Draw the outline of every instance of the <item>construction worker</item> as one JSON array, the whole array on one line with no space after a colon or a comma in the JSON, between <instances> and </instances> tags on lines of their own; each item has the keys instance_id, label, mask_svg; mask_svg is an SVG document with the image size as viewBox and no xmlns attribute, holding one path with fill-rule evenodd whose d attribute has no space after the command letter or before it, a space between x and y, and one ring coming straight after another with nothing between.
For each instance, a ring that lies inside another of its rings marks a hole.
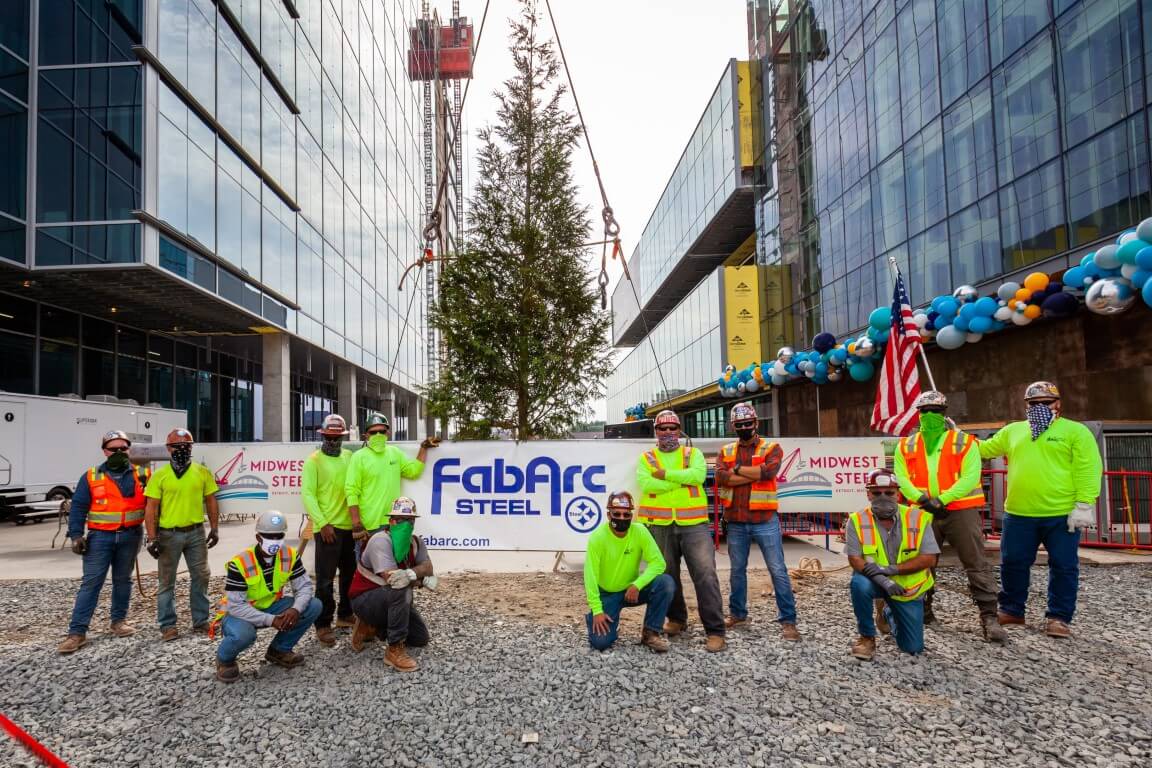
<instances>
[{"instance_id":1,"label":"construction worker","mask_svg":"<svg viewBox=\"0 0 1152 768\"><path fill-rule=\"evenodd\" d=\"M328 646L334 645L336 640L332 625L335 615L337 627L352 627L353 619L349 590L355 570L355 555L351 521L345 495L346 472L353 454L342 445L349 432L344 418L337 414L329 414L318 431L322 440L320 448L309 455L302 466L301 497L309 518L316 542L314 560L317 595L324 608L314 624L318 642ZM334 595L334 581L339 571L339 610Z\"/></svg>"},{"instance_id":2,"label":"construction worker","mask_svg":"<svg viewBox=\"0 0 1152 768\"><path fill-rule=\"evenodd\" d=\"M680 635L687 627L687 609L681 580L680 563L684 558L695 587L699 614L707 636L706 649L711 652L723 651L726 645L723 608L715 560L715 550L710 533L707 501L703 486L706 474L704 455L697 448L680 445L681 426L678 416L672 410L663 410L655 418L654 427L657 444L655 448L642 454L637 464L637 481L642 495L638 509L638 517L648 528L660 549L666 564L666 571L674 579L676 587L664 631L670 636Z\"/></svg>"},{"instance_id":3,"label":"construction worker","mask_svg":"<svg viewBox=\"0 0 1152 768\"><path fill-rule=\"evenodd\" d=\"M414 500L401 496L394 501L388 521L388 528L371 535L360 556L351 590L353 608L357 617L351 646L357 651L362 650L363 642L380 631L385 633L387 647L384 658L385 663L402 672L416 671L417 663L407 652L407 647L425 647L430 640L428 628L413 603L413 587L420 586L435 590L437 581L427 549L419 537L413 533L415 519L419 517Z\"/></svg>"},{"instance_id":4,"label":"construction worker","mask_svg":"<svg viewBox=\"0 0 1152 768\"><path fill-rule=\"evenodd\" d=\"M752 540L757 543L770 573L782 636L785 640L798 641L800 636L796 626L796 606L792 585L784 557L782 533L779 519L776 479L783 457L781 446L757 435L758 417L754 407L747 403L738 403L732 409L729 419L739 440L723 446L716 459L716 477L719 488L718 494L724 509L728 552L731 564L728 629L747 622L747 566Z\"/></svg>"},{"instance_id":5,"label":"construction worker","mask_svg":"<svg viewBox=\"0 0 1152 768\"><path fill-rule=\"evenodd\" d=\"M266 660L285 668L297 667L305 659L292 650L323 610L321 602L313 597L313 586L296 550L286 544L287 517L277 510L266 510L259 515L255 523L256 543L229 560L225 580L225 609L213 623L221 625L223 636L217 651L216 678L227 683L235 682L240 676L236 658L255 642L258 628L274 627L277 631L265 654ZM291 585L292 597L283 596L285 585Z\"/></svg>"},{"instance_id":6,"label":"construction worker","mask_svg":"<svg viewBox=\"0 0 1152 768\"><path fill-rule=\"evenodd\" d=\"M1049 576L1045 634L1055 638L1069 638L1077 599L1079 564L1078 549L1081 529L1096 524L1096 501L1101 488L1102 462L1097 440L1085 425L1061 416L1060 392L1054 383L1039 380L1026 387L1027 420L1007 424L992 437L979 443L981 458L1007 457L1007 491L1001 541L1001 590L999 594L999 623L1007 626L1024 625L1031 569L1041 543L1047 552Z\"/></svg>"},{"instance_id":7,"label":"construction worker","mask_svg":"<svg viewBox=\"0 0 1152 768\"><path fill-rule=\"evenodd\" d=\"M105 458L103 463L86 471L77 484L71 502L68 524L68 537L72 542L72 552L83 557L83 579L75 601L67 636L58 646L59 654L73 653L85 645L88 627L109 570L112 570L111 631L115 637L129 637L136 631L126 620L132 589L132 568L141 545L145 504L144 489L152 473L145 467L133 469L128 454L131 442L124 431L114 430L103 435L101 445Z\"/></svg>"},{"instance_id":8,"label":"construction worker","mask_svg":"<svg viewBox=\"0 0 1152 768\"><path fill-rule=\"evenodd\" d=\"M345 481L345 491L353 537L361 545L374 533L385 526L393 503L400 493L401 479L416 479L421 476L428 449L437 445L439 441L431 436L421 442L416 460L409 458L400 448L388 444L390 425L384 414L371 413L363 427L365 446L354 453L347 469Z\"/></svg>"},{"instance_id":9,"label":"construction worker","mask_svg":"<svg viewBox=\"0 0 1152 768\"><path fill-rule=\"evenodd\" d=\"M635 506L633 495L626 491L618 491L609 495L607 505L608 521L588 537L584 573L584 582L589 609L586 618L589 643L596 651L611 648L617 637L619 616L625 605L647 605L640 643L657 653L668 652L669 645L663 634L665 618L675 590L675 581L665 571L665 560L647 527L632 525ZM642 573L639 568L641 559L647 564Z\"/></svg>"},{"instance_id":10,"label":"construction worker","mask_svg":"<svg viewBox=\"0 0 1152 768\"><path fill-rule=\"evenodd\" d=\"M877 631L873 616L873 600L883 598L888 623L892 625L898 647L908 654L919 654L923 649L923 597L933 585L932 568L936 565L939 549L932 532L931 515L919 508L899 504L897 477L888 469L877 469L869 473L865 484L870 507L850 515L845 526L845 553L854 572L850 582L850 590L859 636L851 648L851 654L861 660L871 660L875 652Z\"/></svg>"},{"instance_id":11,"label":"construction worker","mask_svg":"<svg viewBox=\"0 0 1152 768\"><path fill-rule=\"evenodd\" d=\"M158 562L157 615L163 641L173 641L179 636L175 603L175 581L180 558L184 557L190 576L190 608L194 631L207 632L210 624L208 586L210 573L206 551L218 543L219 510L215 497L218 487L212 472L205 465L192 462L193 437L186 429L175 429L168 434L166 442L171 461L156 471L145 489L147 500L145 519L147 550ZM210 531L205 537L204 524L206 516Z\"/></svg>"},{"instance_id":12,"label":"construction worker","mask_svg":"<svg viewBox=\"0 0 1152 768\"><path fill-rule=\"evenodd\" d=\"M986 557L981 512L986 504L981 484L981 461L975 438L951 426L946 418L947 400L942 393L930 390L922 393L913 404L919 415L919 431L900 440L894 456L894 471L904 497L932 515L932 528L937 544L951 543L966 571L970 595L978 608L983 636L986 641L1002 643L1008 639L1006 633L997 620L996 577ZM934 587L926 595L924 603L924 623L930 624L936 621L932 610Z\"/></svg>"}]
</instances>

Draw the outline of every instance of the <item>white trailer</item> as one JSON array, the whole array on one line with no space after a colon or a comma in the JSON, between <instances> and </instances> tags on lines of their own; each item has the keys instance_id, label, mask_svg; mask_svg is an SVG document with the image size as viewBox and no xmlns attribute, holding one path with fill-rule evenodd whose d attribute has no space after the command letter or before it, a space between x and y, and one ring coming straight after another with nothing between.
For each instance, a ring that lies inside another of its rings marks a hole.
<instances>
[{"instance_id":1,"label":"white trailer","mask_svg":"<svg viewBox=\"0 0 1152 768\"><path fill-rule=\"evenodd\" d=\"M163 442L170 429L187 427L186 411L181 410L70 398L48 397L0 392L0 521L17 515L17 522L24 522L18 515L22 505L43 500L57 501L69 498L78 479L85 470L101 460L100 437L110 430L123 430L135 444Z\"/></svg>"}]
</instances>

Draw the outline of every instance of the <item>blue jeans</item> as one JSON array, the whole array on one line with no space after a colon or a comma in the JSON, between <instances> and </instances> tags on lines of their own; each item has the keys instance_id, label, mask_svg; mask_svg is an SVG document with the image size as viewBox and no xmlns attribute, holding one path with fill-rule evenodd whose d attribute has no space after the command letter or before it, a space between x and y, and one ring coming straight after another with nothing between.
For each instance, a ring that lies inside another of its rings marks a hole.
<instances>
[{"instance_id":1,"label":"blue jeans","mask_svg":"<svg viewBox=\"0 0 1152 768\"><path fill-rule=\"evenodd\" d=\"M207 558L206 535L202 526L189 531L179 531L162 528L158 530L158 539L161 543L162 549L158 562L157 618L161 630L176 626L177 620L175 601L175 582L180 559L183 554L191 578L190 593L190 609L193 625L197 627L207 624L210 620L209 609L208 585L210 573Z\"/></svg>"},{"instance_id":2,"label":"blue jeans","mask_svg":"<svg viewBox=\"0 0 1152 768\"><path fill-rule=\"evenodd\" d=\"M861 573L854 572L850 584L851 599L858 627L858 633L864 637L875 637L877 632L873 616L874 599L884 599L886 603L885 614L893 629L896 641L900 650L910 654L920 654L923 650L924 609L922 597L908 601L895 600Z\"/></svg>"},{"instance_id":3,"label":"blue jeans","mask_svg":"<svg viewBox=\"0 0 1152 768\"><path fill-rule=\"evenodd\" d=\"M1001 590L998 595L999 609L1013 616L1024 618L1030 580L1030 570L1035 561L1039 545L1043 544L1048 554L1049 570L1048 596L1046 616L1071 623L1076 607L1079 568L1078 549L1080 530L1070 533L1067 529L1067 516L1037 518L1005 514L1001 540Z\"/></svg>"},{"instance_id":4,"label":"blue jeans","mask_svg":"<svg viewBox=\"0 0 1152 768\"><path fill-rule=\"evenodd\" d=\"M83 558L83 578L74 606L68 631L70 635L86 635L91 618L97 606L102 588L110 568L112 573L111 622L124 621L128 612L132 587L132 568L141 545L143 525L119 532L91 530L87 534L88 548Z\"/></svg>"},{"instance_id":5,"label":"blue jeans","mask_svg":"<svg viewBox=\"0 0 1152 768\"><path fill-rule=\"evenodd\" d=\"M665 573L658 576L649 584L639 591L638 605L646 605L644 628L659 633L663 631L663 627L668 608L675 591L675 582L672 577ZM626 591L612 592L600 590L602 611L611 619L608 632L601 636L592 631L592 612L586 614L589 644L596 650L607 650L617 639L620 612L626 607L625 598Z\"/></svg>"},{"instance_id":6,"label":"blue jeans","mask_svg":"<svg viewBox=\"0 0 1152 768\"><path fill-rule=\"evenodd\" d=\"M249 622L226 615L222 621L223 636L217 652L218 661L225 664L232 664L240 654L255 642L258 628ZM313 597L306 609L300 616L295 626L290 630L277 632L270 645L270 649L282 652L290 652L312 625L323 609L321 601ZM277 615L293 607L294 599L290 597L282 597L266 609L267 613Z\"/></svg>"},{"instance_id":7,"label":"blue jeans","mask_svg":"<svg viewBox=\"0 0 1152 768\"><path fill-rule=\"evenodd\" d=\"M747 567L752 540L756 542L763 556L771 577L778 613L777 622L796 624L796 605L790 578L784 557L782 535L778 516L774 514L769 521L761 523L731 522L727 524L727 546L731 565L729 611L734 618L743 619L747 617Z\"/></svg>"}]
</instances>

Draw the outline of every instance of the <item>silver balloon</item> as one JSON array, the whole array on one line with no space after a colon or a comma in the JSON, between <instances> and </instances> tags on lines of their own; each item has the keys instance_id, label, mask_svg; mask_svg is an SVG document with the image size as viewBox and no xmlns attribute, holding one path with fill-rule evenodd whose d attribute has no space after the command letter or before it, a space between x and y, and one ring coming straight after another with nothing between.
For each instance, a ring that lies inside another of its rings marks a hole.
<instances>
[{"instance_id":1,"label":"silver balloon","mask_svg":"<svg viewBox=\"0 0 1152 768\"><path fill-rule=\"evenodd\" d=\"M786 346L779 349L777 359L786 364L790 363L793 359L795 353L793 348L789 346Z\"/></svg>"},{"instance_id":2,"label":"silver balloon","mask_svg":"<svg viewBox=\"0 0 1152 768\"><path fill-rule=\"evenodd\" d=\"M965 284L955 289L953 293L953 298L957 300L960 304L975 302L979 297L979 293L975 287Z\"/></svg>"},{"instance_id":3,"label":"silver balloon","mask_svg":"<svg viewBox=\"0 0 1152 768\"><path fill-rule=\"evenodd\" d=\"M1088 310L1099 315L1115 315L1126 311L1132 306L1136 299L1136 293L1129 283L1121 278L1106 277L1096 280L1089 288L1085 296L1085 302Z\"/></svg>"},{"instance_id":4,"label":"silver balloon","mask_svg":"<svg viewBox=\"0 0 1152 768\"><path fill-rule=\"evenodd\" d=\"M874 342L866 337L860 337L856 342L854 354L858 357L865 358L869 357L875 352L875 346Z\"/></svg>"}]
</instances>

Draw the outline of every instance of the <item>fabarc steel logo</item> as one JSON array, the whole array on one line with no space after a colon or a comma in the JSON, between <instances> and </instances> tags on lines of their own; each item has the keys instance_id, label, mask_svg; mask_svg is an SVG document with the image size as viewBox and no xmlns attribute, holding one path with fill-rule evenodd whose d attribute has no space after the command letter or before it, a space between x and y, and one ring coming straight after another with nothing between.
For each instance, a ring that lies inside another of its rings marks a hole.
<instances>
[{"instance_id":1,"label":"fabarc steel logo","mask_svg":"<svg viewBox=\"0 0 1152 768\"><path fill-rule=\"evenodd\" d=\"M460 458L443 458L434 462L431 515L488 516L511 516L553 518L563 518L566 525L577 533L589 533L601 523L603 513L599 501L607 491L604 479L606 468L603 464L582 465L576 464L564 465L550 456L532 458L524 466L498 458L487 464L479 464L463 467ZM455 501L445 504L445 495L450 495Z\"/></svg>"}]
</instances>

